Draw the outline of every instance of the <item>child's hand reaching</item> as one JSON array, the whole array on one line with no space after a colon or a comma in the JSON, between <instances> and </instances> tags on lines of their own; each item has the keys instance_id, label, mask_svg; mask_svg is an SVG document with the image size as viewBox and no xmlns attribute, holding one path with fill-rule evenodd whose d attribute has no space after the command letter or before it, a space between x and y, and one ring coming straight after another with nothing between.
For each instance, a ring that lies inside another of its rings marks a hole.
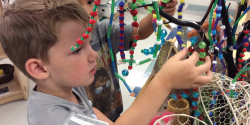
<instances>
[{"instance_id":1,"label":"child's hand reaching","mask_svg":"<svg viewBox=\"0 0 250 125\"><path fill-rule=\"evenodd\" d=\"M176 10L176 6L178 3L178 1L177 0L173 0L173 1L166 4L162 4L163 8L164 7L163 11L173 16L175 14Z\"/></svg>"},{"instance_id":2,"label":"child's hand reaching","mask_svg":"<svg viewBox=\"0 0 250 125\"><path fill-rule=\"evenodd\" d=\"M199 59L199 56L197 52L194 52L191 57L185 60L182 60L185 56L187 54L187 50L186 48L169 59L163 66L159 72L157 73L156 77L163 85L167 87L168 90L170 86L173 89L183 89L200 87L206 84L206 83L210 83L213 77L213 75L211 71L210 70L211 65L211 61L209 57L207 56L203 65L199 66L195 66L195 65ZM206 73L206 75L201 75L202 73Z\"/></svg>"}]
</instances>

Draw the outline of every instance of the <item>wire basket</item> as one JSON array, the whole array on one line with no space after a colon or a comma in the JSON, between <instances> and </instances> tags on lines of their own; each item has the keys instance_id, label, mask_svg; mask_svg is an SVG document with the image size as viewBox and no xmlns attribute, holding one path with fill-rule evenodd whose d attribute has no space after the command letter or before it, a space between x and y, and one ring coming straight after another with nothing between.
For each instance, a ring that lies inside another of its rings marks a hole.
<instances>
[{"instance_id":1,"label":"wire basket","mask_svg":"<svg viewBox=\"0 0 250 125\"><path fill-rule=\"evenodd\" d=\"M13 74L14 70L14 66L13 66L9 64L0 64L0 70L1 68L4 72L4 76L0 77L0 85L6 83L10 82L13 78L14 77Z\"/></svg>"}]
</instances>

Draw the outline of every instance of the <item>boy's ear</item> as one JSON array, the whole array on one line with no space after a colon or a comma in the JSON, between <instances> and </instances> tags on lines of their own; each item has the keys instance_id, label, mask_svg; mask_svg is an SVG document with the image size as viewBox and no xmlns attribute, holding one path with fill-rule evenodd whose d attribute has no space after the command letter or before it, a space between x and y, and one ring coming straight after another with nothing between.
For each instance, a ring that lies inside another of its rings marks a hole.
<instances>
[{"instance_id":1,"label":"boy's ear","mask_svg":"<svg viewBox=\"0 0 250 125\"><path fill-rule=\"evenodd\" d=\"M39 59L30 59L26 62L25 66L26 70L33 78L38 79L45 79L49 77L49 73L46 68L46 66L45 68L42 64L42 61Z\"/></svg>"}]
</instances>

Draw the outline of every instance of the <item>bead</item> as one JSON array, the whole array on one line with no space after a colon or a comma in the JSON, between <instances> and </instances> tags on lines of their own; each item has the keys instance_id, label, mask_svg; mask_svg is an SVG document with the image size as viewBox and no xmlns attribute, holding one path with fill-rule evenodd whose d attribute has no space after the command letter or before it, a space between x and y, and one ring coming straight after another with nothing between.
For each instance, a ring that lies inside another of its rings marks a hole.
<instances>
[{"instance_id":1,"label":"bead","mask_svg":"<svg viewBox=\"0 0 250 125\"><path fill-rule=\"evenodd\" d=\"M76 43L76 47L79 47L81 45L77 44Z\"/></svg>"},{"instance_id":2,"label":"bead","mask_svg":"<svg viewBox=\"0 0 250 125\"><path fill-rule=\"evenodd\" d=\"M177 34L178 35L182 35L182 32L178 31Z\"/></svg>"},{"instance_id":3,"label":"bead","mask_svg":"<svg viewBox=\"0 0 250 125\"><path fill-rule=\"evenodd\" d=\"M213 112L209 112L209 113L210 118L213 114Z\"/></svg>"},{"instance_id":4,"label":"bead","mask_svg":"<svg viewBox=\"0 0 250 125\"><path fill-rule=\"evenodd\" d=\"M198 102L194 101L192 103L193 106L197 106L198 104Z\"/></svg>"},{"instance_id":5,"label":"bead","mask_svg":"<svg viewBox=\"0 0 250 125\"><path fill-rule=\"evenodd\" d=\"M217 123L212 124L215 125L217 125Z\"/></svg>"},{"instance_id":6,"label":"bead","mask_svg":"<svg viewBox=\"0 0 250 125\"><path fill-rule=\"evenodd\" d=\"M249 34L249 30L244 30L243 33L245 34Z\"/></svg>"},{"instance_id":7,"label":"bead","mask_svg":"<svg viewBox=\"0 0 250 125\"><path fill-rule=\"evenodd\" d=\"M91 10L90 14L93 18L94 17L98 15L98 13Z\"/></svg>"},{"instance_id":8,"label":"bead","mask_svg":"<svg viewBox=\"0 0 250 125\"><path fill-rule=\"evenodd\" d=\"M217 92L215 89L212 93L213 96L215 96Z\"/></svg>"},{"instance_id":9,"label":"bead","mask_svg":"<svg viewBox=\"0 0 250 125\"><path fill-rule=\"evenodd\" d=\"M216 30L212 30L211 32L214 36L217 32Z\"/></svg>"},{"instance_id":10,"label":"bead","mask_svg":"<svg viewBox=\"0 0 250 125\"><path fill-rule=\"evenodd\" d=\"M133 3L136 3L136 0L132 0Z\"/></svg>"},{"instance_id":11,"label":"bead","mask_svg":"<svg viewBox=\"0 0 250 125\"><path fill-rule=\"evenodd\" d=\"M189 52L192 53L195 51L193 46L190 46L188 49Z\"/></svg>"},{"instance_id":12,"label":"bead","mask_svg":"<svg viewBox=\"0 0 250 125\"><path fill-rule=\"evenodd\" d=\"M180 3L184 3L186 1L184 0L180 0Z\"/></svg>"},{"instance_id":13,"label":"bead","mask_svg":"<svg viewBox=\"0 0 250 125\"><path fill-rule=\"evenodd\" d=\"M161 32L161 37L163 37L163 38L167 36L168 33L167 33L166 29L162 29Z\"/></svg>"},{"instance_id":14,"label":"bead","mask_svg":"<svg viewBox=\"0 0 250 125\"><path fill-rule=\"evenodd\" d=\"M212 41L214 45L215 44L217 43L217 40L214 40Z\"/></svg>"},{"instance_id":15,"label":"bead","mask_svg":"<svg viewBox=\"0 0 250 125\"><path fill-rule=\"evenodd\" d=\"M99 6L101 2L102 1L96 1L94 2L96 6Z\"/></svg>"},{"instance_id":16,"label":"bead","mask_svg":"<svg viewBox=\"0 0 250 125\"><path fill-rule=\"evenodd\" d=\"M85 39L88 39L89 37L89 35L85 33L81 36Z\"/></svg>"},{"instance_id":17,"label":"bead","mask_svg":"<svg viewBox=\"0 0 250 125\"><path fill-rule=\"evenodd\" d=\"M194 99L192 100L197 102L198 100L198 98L192 98Z\"/></svg>"},{"instance_id":18,"label":"bead","mask_svg":"<svg viewBox=\"0 0 250 125\"><path fill-rule=\"evenodd\" d=\"M175 100L177 100L177 95L176 94L172 94L171 97L172 98Z\"/></svg>"},{"instance_id":19,"label":"bead","mask_svg":"<svg viewBox=\"0 0 250 125\"><path fill-rule=\"evenodd\" d=\"M185 94L189 94L190 91L187 89L185 89L183 90Z\"/></svg>"},{"instance_id":20,"label":"bead","mask_svg":"<svg viewBox=\"0 0 250 125\"><path fill-rule=\"evenodd\" d=\"M135 47L137 46L137 43L133 43L132 46Z\"/></svg>"},{"instance_id":21,"label":"bead","mask_svg":"<svg viewBox=\"0 0 250 125\"><path fill-rule=\"evenodd\" d=\"M217 61L212 61L212 64L217 65Z\"/></svg>"},{"instance_id":22,"label":"bead","mask_svg":"<svg viewBox=\"0 0 250 125\"><path fill-rule=\"evenodd\" d=\"M211 104L215 104L216 102L216 100L212 100Z\"/></svg>"},{"instance_id":23,"label":"bead","mask_svg":"<svg viewBox=\"0 0 250 125\"><path fill-rule=\"evenodd\" d=\"M199 47L200 49L204 49L206 47L206 43L203 41L199 43Z\"/></svg>"},{"instance_id":24,"label":"bead","mask_svg":"<svg viewBox=\"0 0 250 125\"><path fill-rule=\"evenodd\" d=\"M193 37L189 40L191 40L192 44L194 44L198 41L197 37Z\"/></svg>"},{"instance_id":25,"label":"bead","mask_svg":"<svg viewBox=\"0 0 250 125\"><path fill-rule=\"evenodd\" d=\"M130 12L132 16L136 16L138 14L138 10L130 10Z\"/></svg>"},{"instance_id":26,"label":"bead","mask_svg":"<svg viewBox=\"0 0 250 125\"><path fill-rule=\"evenodd\" d=\"M204 64L204 62L199 60L198 59L197 65L199 66L203 64Z\"/></svg>"},{"instance_id":27,"label":"bead","mask_svg":"<svg viewBox=\"0 0 250 125\"><path fill-rule=\"evenodd\" d=\"M200 58L205 58L206 57L206 53L204 52L200 52L199 55Z\"/></svg>"},{"instance_id":28,"label":"bead","mask_svg":"<svg viewBox=\"0 0 250 125\"><path fill-rule=\"evenodd\" d=\"M193 106L193 110L197 110L197 106Z\"/></svg>"},{"instance_id":29,"label":"bead","mask_svg":"<svg viewBox=\"0 0 250 125\"><path fill-rule=\"evenodd\" d=\"M133 16L133 20L136 21L137 21L137 16Z\"/></svg>"},{"instance_id":30,"label":"bead","mask_svg":"<svg viewBox=\"0 0 250 125\"><path fill-rule=\"evenodd\" d=\"M243 47L242 52L246 52L248 50L244 48Z\"/></svg>"},{"instance_id":31,"label":"bead","mask_svg":"<svg viewBox=\"0 0 250 125\"><path fill-rule=\"evenodd\" d=\"M156 19L157 19L157 15L155 14L153 14L153 18Z\"/></svg>"},{"instance_id":32,"label":"bead","mask_svg":"<svg viewBox=\"0 0 250 125\"><path fill-rule=\"evenodd\" d=\"M71 49L73 52L75 49L75 47L72 46Z\"/></svg>"},{"instance_id":33,"label":"bead","mask_svg":"<svg viewBox=\"0 0 250 125\"><path fill-rule=\"evenodd\" d=\"M149 50L148 49L144 49L143 52L146 56L149 55Z\"/></svg>"},{"instance_id":34,"label":"bead","mask_svg":"<svg viewBox=\"0 0 250 125\"><path fill-rule=\"evenodd\" d=\"M216 14L216 17L221 17L221 14Z\"/></svg>"},{"instance_id":35,"label":"bead","mask_svg":"<svg viewBox=\"0 0 250 125\"><path fill-rule=\"evenodd\" d=\"M132 66L128 66L128 68L130 71L133 67Z\"/></svg>"},{"instance_id":36,"label":"bead","mask_svg":"<svg viewBox=\"0 0 250 125\"><path fill-rule=\"evenodd\" d=\"M157 19L156 24L159 26L163 24L163 20L161 19L162 20L158 20Z\"/></svg>"},{"instance_id":37,"label":"bead","mask_svg":"<svg viewBox=\"0 0 250 125\"><path fill-rule=\"evenodd\" d=\"M133 56L134 52L133 50L132 50L130 50L130 54L132 54Z\"/></svg>"},{"instance_id":38,"label":"bead","mask_svg":"<svg viewBox=\"0 0 250 125\"><path fill-rule=\"evenodd\" d=\"M178 15L181 16L182 14L182 12L178 12Z\"/></svg>"},{"instance_id":39,"label":"bead","mask_svg":"<svg viewBox=\"0 0 250 125\"><path fill-rule=\"evenodd\" d=\"M244 60L239 58L238 57L238 62L242 63Z\"/></svg>"},{"instance_id":40,"label":"bead","mask_svg":"<svg viewBox=\"0 0 250 125\"><path fill-rule=\"evenodd\" d=\"M203 117L202 115L198 117L199 119L203 121L204 119L204 115Z\"/></svg>"},{"instance_id":41,"label":"bead","mask_svg":"<svg viewBox=\"0 0 250 125\"><path fill-rule=\"evenodd\" d=\"M222 25L221 28L221 30L225 30L226 29L225 25Z\"/></svg>"},{"instance_id":42,"label":"bead","mask_svg":"<svg viewBox=\"0 0 250 125\"><path fill-rule=\"evenodd\" d=\"M79 38L77 40L77 44L81 45L81 44L85 43Z\"/></svg>"},{"instance_id":43,"label":"bead","mask_svg":"<svg viewBox=\"0 0 250 125\"><path fill-rule=\"evenodd\" d=\"M90 19L89 22L89 23L93 25L95 22L95 20L94 19Z\"/></svg>"},{"instance_id":44,"label":"bead","mask_svg":"<svg viewBox=\"0 0 250 125\"><path fill-rule=\"evenodd\" d=\"M137 41L139 39L139 35L135 35L134 37Z\"/></svg>"},{"instance_id":45,"label":"bead","mask_svg":"<svg viewBox=\"0 0 250 125\"><path fill-rule=\"evenodd\" d=\"M203 58L199 58L200 61L204 62L206 60Z\"/></svg>"},{"instance_id":46,"label":"bead","mask_svg":"<svg viewBox=\"0 0 250 125\"><path fill-rule=\"evenodd\" d=\"M119 20L124 20L124 17L120 16L119 15ZM123 25L124 25L124 24L123 23ZM121 27L122 27L122 26L121 25Z\"/></svg>"},{"instance_id":47,"label":"bead","mask_svg":"<svg viewBox=\"0 0 250 125\"><path fill-rule=\"evenodd\" d=\"M238 68L242 68L242 65L238 65ZM237 75L237 74L236 73L236 75Z\"/></svg>"},{"instance_id":48,"label":"bead","mask_svg":"<svg viewBox=\"0 0 250 125\"><path fill-rule=\"evenodd\" d=\"M198 117L200 116L200 112L196 110L195 112L195 116Z\"/></svg>"},{"instance_id":49,"label":"bead","mask_svg":"<svg viewBox=\"0 0 250 125\"><path fill-rule=\"evenodd\" d=\"M138 6L134 3L131 3L130 5L132 10L135 10L137 7Z\"/></svg>"},{"instance_id":50,"label":"bead","mask_svg":"<svg viewBox=\"0 0 250 125\"><path fill-rule=\"evenodd\" d=\"M243 44L245 45L243 46L248 47L249 45L249 43L247 42Z\"/></svg>"},{"instance_id":51,"label":"bead","mask_svg":"<svg viewBox=\"0 0 250 125\"><path fill-rule=\"evenodd\" d=\"M123 77L124 76L128 76L129 72L127 69L124 69L122 72Z\"/></svg>"},{"instance_id":52,"label":"bead","mask_svg":"<svg viewBox=\"0 0 250 125\"><path fill-rule=\"evenodd\" d=\"M183 92L181 94L182 99L183 98L188 98L188 95Z\"/></svg>"},{"instance_id":53,"label":"bead","mask_svg":"<svg viewBox=\"0 0 250 125\"><path fill-rule=\"evenodd\" d=\"M177 99L181 99L182 98L181 95L177 94Z\"/></svg>"},{"instance_id":54,"label":"bead","mask_svg":"<svg viewBox=\"0 0 250 125\"><path fill-rule=\"evenodd\" d=\"M217 10L222 10L222 6L217 6Z\"/></svg>"},{"instance_id":55,"label":"bead","mask_svg":"<svg viewBox=\"0 0 250 125\"><path fill-rule=\"evenodd\" d=\"M240 57L244 57L246 55L241 53L240 52Z\"/></svg>"},{"instance_id":56,"label":"bead","mask_svg":"<svg viewBox=\"0 0 250 125\"><path fill-rule=\"evenodd\" d=\"M139 25L139 23L135 21L133 22L132 23L133 28L134 27L138 27Z\"/></svg>"},{"instance_id":57,"label":"bead","mask_svg":"<svg viewBox=\"0 0 250 125\"><path fill-rule=\"evenodd\" d=\"M218 57L220 60L223 59L223 53L220 54L219 52Z\"/></svg>"},{"instance_id":58,"label":"bead","mask_svg":"<svg viewBox=\"0 0 250 125\"><path fill-rule=\"evenodd\" d=\"M198 88L193 88L193 91L196 92L198 91Z\"/></svg>"},{"instance_id":59,"label":"bead","mask_svg":"<svg viewBox=\"0 0 250 125\"><path fill-rule=\"evenodd\" d=\"M136 47L131 47L131 50L134 50L135 48Z\"/></svg>"},{"instance_id":60,"label":"bead","mask_svg":"<svg viewBox=\"0 0 250 125\"><path fill-rule=\"evenodd\" d=\"M150 56L150 60L153 61L155 61L157 59L152 56L154 55Z\"/></svg>"},{"instance_id":61,"label":"bead","mask_svg":"<svg viewBox=\"0 0 250 125\"><path fill-rule=\"evenodd\" d=\"M119 4L120 7L124 7L124 2L122 0Z\"/></svg>"},{"instance_id":62,"label":"bead","mask_svg":"<svg viewBox=\"0 0 250 125\"><path fill-rule=\"evenodd\" d=\"M205 49L200 49L200 52L205 52Z\"/></svg>"},{"instance_id":63,"label":"bead","mask_svg":"<svg viewBox=\"0 0 250 125\"><path fill-rule=\"evenodd\" d=\"M194 92L193 95L194 98L198 98L199 96L200 95L196 92Z\"/></svg>"}]
</instances>

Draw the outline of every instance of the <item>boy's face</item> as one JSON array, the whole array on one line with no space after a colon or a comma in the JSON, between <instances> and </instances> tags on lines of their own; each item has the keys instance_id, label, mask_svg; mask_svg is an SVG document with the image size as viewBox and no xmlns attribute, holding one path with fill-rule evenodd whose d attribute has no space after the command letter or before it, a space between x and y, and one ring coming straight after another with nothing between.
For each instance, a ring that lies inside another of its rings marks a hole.
<instances>
[{"instance_id":1,"label":"boy's face","mask_svg":"<svg viewBox=\"0 0 250 125\"><path fill-rule=\"evenodd\" d=\"M48 54L49 62L47 65L47 69L49 72L49 81L63 87L74 87L85 86L89 85L93 82L94 78L94 75L96 71L95 69L97 65L96 60L97 56L98 57L97 53L93 50L91 46L90 47L91 34L89 34L89 38L84 40L84 42L80 47L76 48L74 52L71 50L71 46L75 46L77 38L80 38L85 31L86 31L82 24L78 21L74 20L70 20L62 22L56 24L55 29L56 30L58 39L56 44L52 47L49 49Z\"/></svg>"}]
</instances>

